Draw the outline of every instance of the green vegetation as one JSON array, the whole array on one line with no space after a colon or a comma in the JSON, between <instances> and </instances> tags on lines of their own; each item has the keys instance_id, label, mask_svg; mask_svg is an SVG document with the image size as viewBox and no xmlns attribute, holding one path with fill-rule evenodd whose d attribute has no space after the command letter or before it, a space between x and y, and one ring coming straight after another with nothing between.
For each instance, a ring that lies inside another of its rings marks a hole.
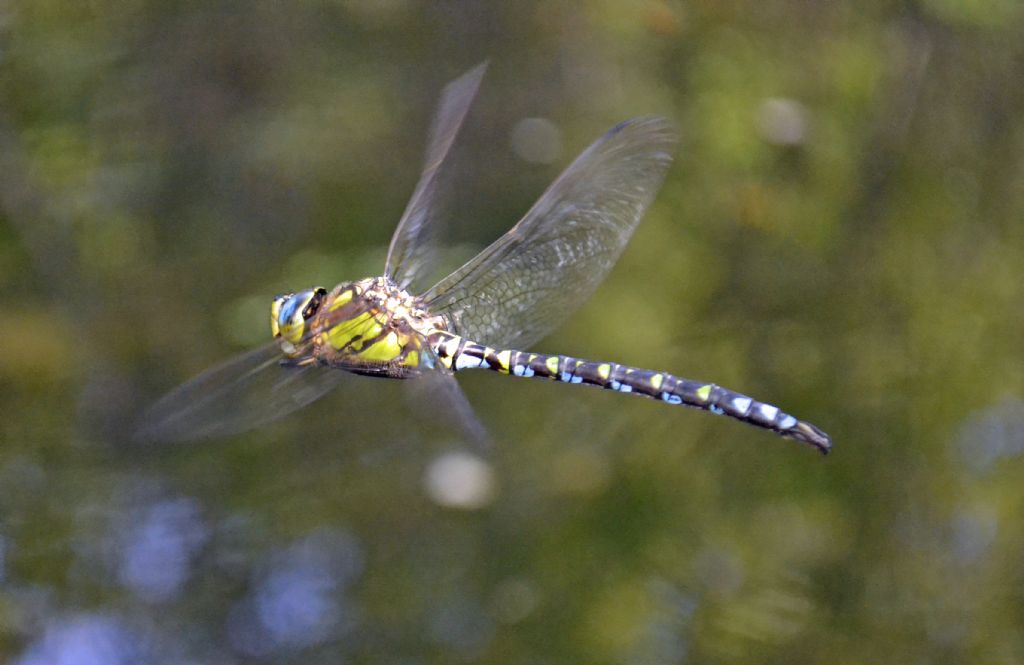
<instances>
[{"instance_id":1,"label":"green vegetation","mask_svg":"<svg viewBox=\"0 0 1024 665\"><path fill-rule=\"evenodd\" d=\"M0 9L0 531L0 659L20 663L77 662L640 663L1024 663L1024 10L1013 0L795 3L778 1L417 3L410 0L292 3L14 2ZM345 388L275 426L226 441L155 448L130 443L133 420L148 403L215 362L269 339L268 307L274 293L379 274L391 232L417 179L431 112L442 85L486 57L492 63L461 139L453 188L450 268L511 226L578 151L620 119L653 113L673 119L684 139L675 167L616 270L573 321L535 349L662 369L745 392L822 426L836 442L830 458L726 419L611 394L468 372L459 379L497 443L482 466L451 455L454 432L398 384L361 380L358 401ZM510 139L519 120L546 117L560 133L555 161L538 165L519 157ZM461 510L430 474L463 473L489 490Z\"/></svg>"}]
</instances>

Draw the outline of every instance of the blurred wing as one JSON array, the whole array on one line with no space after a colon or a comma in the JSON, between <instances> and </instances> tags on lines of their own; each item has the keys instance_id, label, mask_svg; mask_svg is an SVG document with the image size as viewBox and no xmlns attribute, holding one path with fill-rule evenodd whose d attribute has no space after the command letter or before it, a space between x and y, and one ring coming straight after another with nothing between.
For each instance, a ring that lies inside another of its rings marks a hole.
<instances>
[{"instance_id":1,"label":"blurred wing","mask_svg":"<svg viewBox=\"0 0 1024 665\"><path fill-rule=\"evenodd\" d=\"M480 421L453 373L447 370L440 369L436 371L424 372L412 383L413 404L421 416L436 421L442 421L443 425L459 434L462 440L482 453L488 453L491 449L491 439L485 427ZM440 361L434 357L435 367L442 368Z\"/></svg>"},{"instance_id":2,"label":"blurred wing","mask_svg":"<svg viewBox=\"0 0 1024 665\"><path fill-rule=\"evenodd\" d=\"M279 347L274 343L239 356L207 371L164 396L143 414L134 439L143 442L171 442L228 436L265 425L309 404L324 395L347 377L346 372L321 366L287 367L280 364L282 357Z\"/></svg>"},{"instance_id":3,"label":"blurred wing","mask_svg":"<svg viewBox=\"0 0 1024 665\"><path fill-rule=\"evenodd\" d=\"M578 306L588 300L619 257L662 182L673 155L677 137L663 118L638 118L621 123L595 142L557 179L519 223L482 252L429 290L422 298L431 312L446 314L459 335L500 348L521 348L532 344L565 321Z\"/></svg>"},{"instance_id":4,"label":"blurred wing","mask_svg":"<svg viewBox=\"0 0 1024 665\"><path fill-rule=\"evenodd\" d=\"M429 142L422 174L392 238L387 258L385 274L404 290L429 267L436 244L436 236L440 226L434 201L439 186L440 170L476 93L487 66L486 62L479 65L445 87L432 124Z\"/></svg>"}]
</instances>

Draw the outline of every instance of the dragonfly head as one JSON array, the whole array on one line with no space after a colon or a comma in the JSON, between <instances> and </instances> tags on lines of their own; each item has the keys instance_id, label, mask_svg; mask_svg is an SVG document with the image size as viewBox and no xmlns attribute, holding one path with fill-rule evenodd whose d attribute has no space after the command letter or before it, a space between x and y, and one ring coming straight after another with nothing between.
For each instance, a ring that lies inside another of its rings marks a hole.
<instances>
[{"instance_id":1,"label":"dragonfly head","mask_svg":"<svg viewBox=\"0 0 1024 665\"><path fill-rule=\"evenodd\" d=\"M316 314L327 292L322 286L296 293L281 295L274 298L271 307L271 326L273 334L284 352L288 355L295 355L298 351L298 346L304 339L308 331L307 324Z\"/></svg>"}]
</instances>

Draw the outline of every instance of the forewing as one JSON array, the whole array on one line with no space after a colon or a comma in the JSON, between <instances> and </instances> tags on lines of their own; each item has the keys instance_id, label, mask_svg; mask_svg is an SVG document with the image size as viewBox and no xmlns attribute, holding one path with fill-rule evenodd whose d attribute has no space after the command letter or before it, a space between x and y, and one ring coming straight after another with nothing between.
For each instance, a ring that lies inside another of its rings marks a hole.
<instances>
[{"instance_id":1,"label":"forewing","mask_svg":"<svg viewBox=\"0 0 1024 665\"><path fill-rule=\"evenodd\" d=\"M661 118L637 118L617 125L580 155L515 226L495 242L422 296L430 311L447 314L457 334L500 348L524 347L532 344L565 321L578 306L589 298L614 265L661 184L672 158L677 139L668 122Z\"/></svg>"},{"instance_id":2,"label":"forewing","mask_svg":"<svg viewBox=\"0 0 1024 665\"><path fill-rule=\"evenodd\" d=\"M488 65L482 63L445 87L433 121L423 171L390 243L385 274L404 289L429 269L436 247L438 231L442 225L438 219L439 214L435 200L439 186L442 166L476 93Z\"/></svg>"},{"instance_id":3,"label":"forewing","mask_svg":"<svg viewBox=\"0 0 1024 665\"><path fill-rule=\"evenodd\" d=\"M316 400L338 385L347 376L345 371L319 366L287 367L281 365L282 354L275 343L236 357L207 371L164 396L143 413L135 438L144 442L169 442L224 437L268 424Z\"/></svg>"}]
</instances>

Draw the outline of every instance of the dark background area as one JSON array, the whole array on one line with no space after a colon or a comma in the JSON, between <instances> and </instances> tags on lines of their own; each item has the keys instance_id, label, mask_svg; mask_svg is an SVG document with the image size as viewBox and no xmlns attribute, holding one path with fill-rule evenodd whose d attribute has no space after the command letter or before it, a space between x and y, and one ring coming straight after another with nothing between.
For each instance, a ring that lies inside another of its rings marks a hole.
<instances>
[{"instance_id":1,"label":"dark background area","mask_svg":"<svg viewBox=\"0 0 1024 665\"><path fill-rule=\"evenodd\" d=\"M558 663L1024 663L1024 64L1024 13L1016 0L594 2L57 2L17 0L0 8L0 657L14 663ZM497 444L487 456L468 450L393 383L358 381L274 426L225 441L139 447L128 436L145 405L217 361L267 341L269 300L275 293L379 274L390 236L419 174L431 114L443 84L487 58L491 65L460 142L451 213L450 269L509 228L575 155L615 122L637 115L664 114L678 127L683 143L663 189L609 280L567 325L533 349L662 369L748 393L822 426L836 441L831 457L722 418L610 393L480 373L459 379Z\"/></svg>"}]
</instances>

